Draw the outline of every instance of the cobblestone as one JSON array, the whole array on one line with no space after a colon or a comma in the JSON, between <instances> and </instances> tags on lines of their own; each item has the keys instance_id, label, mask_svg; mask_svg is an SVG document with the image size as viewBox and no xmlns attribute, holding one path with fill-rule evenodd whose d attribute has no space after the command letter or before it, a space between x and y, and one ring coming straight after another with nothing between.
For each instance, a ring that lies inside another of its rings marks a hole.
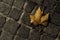
<instances>
[{"instance_id":1,"label":"cobblestone","mask_svg":"<svg viewBox=\"0 0 60 40\"><path fill-rule=\"evenodd\" d=\"M4 26L3 30L8 32L12 34L16 34L15 33L17 30L19 26L19 24L15 21L10 20L6 22Z\"/></svg>"},{"instance_id":2,"label":"cobblestone","mask_svg":"<svg viewBox=\"0 0 60 40\"><path fill-rule=\"evenodd\" d=\"M22 9L24 5L26 0L15 0L13 5L20 9Z\"/></svg>"},{"instance_id":3,"label":"cobblestone","mask_svg":"<svg viewBox=\"0 0 60 40\"><path fill-rule=\"evenodd\" d=\"M0 3L0 12L4 14L8 14L10 10L11 7L3 3Z\"/></svg>"},{"instance_id":4,"label":"cobblestone","mask_svg":"<svg viewBox=\"0 0 60 40\"><path fill-rule=\"evenodd\" d=\"M60 40L60 32L59 34L60 30L60 13L59 15L60 11L60 0L0 0L0 40L56 40L56 39ZM49 17L49 21L47 26L46 27L41 25L34 26L34 25L30 23L30 16L32 13L33 15L38 6L41 7L42 10L44 14L43 15L47 12L49 12L50 16Z\"/></svg>"},{"instance_id":5,"label":"cobblestone","mask_svg":"<svg viewBox=\"0 0 60 40\"><path fill-rule=\"evenodd\" d=\"M30 29L25 26L27 25L23 25L22 23L21 28L19 28L18 32L17 30L17 35L18 35L23 38L28 38Z\"/></svg>"},{"instance_id":6,"label":"cobblestone","mask_svg":"<svg viewBox=\"0 0 60 40\"><path fill-rule=\"evenodd\" d=\"M0 33L1 33L3 26L6 20L6 18L0 15Z\"/></svg>"},{"instance_id":7,"label":"cobblestone","mask_svg":"<svg viewBox=\"0 0 60 40\"><path fill-rule=\"evenodd\" d=\"M0 40L12 40L13 39L13 35L10 34L4 31L4 33L3 31L0 37Z\"/></svg>"},{"instance_id":8,"label":"cobblestone","mask_svg":"<svg viewBox=\"0 0 60 40\"><path fill-rule=\"evenodd\" d=\"M42 5L43 0L29 0L32 1L40 5L41 3Z\"/></svg>"},{"instance_id":9,"label":"cobblestone","mask_svg":"<svg viewBox=\"0 0 60 40\"><path fill-rule=\"evenodd\" d=\"M59 31L58 38L60 40L60 33Z\"/></svg>"},{"instance_id":10,"label":"cobblestone","mask_svg":"<svg viewBox=\"0 0 60 40\"><path fill-rule=\"evenodd\" d=\"M18 20L22 13L22 10L19 10L15 8L12 8L9 14L10 17L16 20Z\"/></svg>"},{"instance_id":11,"label":"cobblestone","mask_svg":"<svg viewBox=\"0 0 60 40\"><path fill-rule=\"evenodd\" d=\"M48 35L49 33L49 36L56 38L57 35L59 31L58 26L57 26L53 24L49 23L49 24L46 29L45 31Z\"/></svg>"},{"instance_id":12,"label":"cobblestone","mask_svg":"<svg viewBox=\"0 0 60 40\"><path fill-rule=\"evenodd\" d=\"M55 40L55 38L53 38L44 33L40 38L40 40Z\"/></svg>"},{"instance_id":13,"label":"cobblestone","mask_svg":"<svg viewBox=\"0 0 60 40\"><path fill-rule=\"evenodd\" d=\"M3 2L8 4L11 5L12 5L12 4L14 0L8 0L10 1L6 0L3 0Z\"/></svg>"},{"instance_id":14,"label":"cobblestone","mask_svg":"<svg viewBox=\"0 0 60 40\"><path fill-rule=\"evenodd\" d=\"M28 1L30 2L26 2L28 3L25 9L26 12L31 13L34 8L37 4L31 1ZM32 7L32 5L33 5L33 6Z\"/></svg>"},{"instance_id":15,"label":"cobblestone","mask_svg":"<svg viewBox=\"0 0 60 40\"><path fill-rule=\"evenodd\" d=\"M26 40L26 39L21 37L17 35L14 40Z\"/></svg>"},{"instance_id":16,"label":"cobblestone","mask_svg":"<svg viewBox=\"0 0 60 40\"><path fill-rule=\"evenodd\" d=\"M51 22L57 25L60 25L60 14L59 13L55 13L51 15Z\"/></svg>"},{"instance_id":17,"label":"cobblestone","mask_svg":"<svg viewBox=\"0 0 60 40\"><path fill-rule=\"evenodd\" d=\"M40 40L40 33L38 31L34 30L33 30L30 35L28 39L29 40Z\"/></svg>"}]
</instances>

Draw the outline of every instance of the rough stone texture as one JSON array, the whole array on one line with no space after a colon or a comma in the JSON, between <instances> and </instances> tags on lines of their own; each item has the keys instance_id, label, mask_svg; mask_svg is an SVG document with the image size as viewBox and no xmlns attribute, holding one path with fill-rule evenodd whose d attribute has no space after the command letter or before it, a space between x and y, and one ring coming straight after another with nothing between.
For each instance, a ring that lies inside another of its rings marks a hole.
<instances>
[{"instance_id":1,"label":"rough stone texture","mask_svg":"<svg viewBox=\"0 0 60 40\"><path fill-rule=\"evenodd\" d=\"M4 33L3 31L0 37L0 40L13 40L13 35L9 34L9 33L4 31Z\"/></svg>"},{"instance_id":2,"label":"rough stone texture","mask_svg":"<svg viewBox=\"0 0 60 40\"><path fill-rule=\"evenodd\" d=\"M6 18L0 15L0 28L3 26L6 20Z\"/></svg>"},{"instance_id":3,"label":"rough stone texture","mask_svg":"<svg viewBox=\"0 0 60 40\"><path fill-rule=\"evenodd\" d=\"M40 25L36 26L32 26L32 28L40 32L44 29L44 26Z\"/></svg>"},{"instance_id":4,"label":"rough stone texture","mask_svg":"<svg viewBox=\"0 0 60 40\"><path fill-rule=\"evenodd\" d=\"M59 6L60 2L58 2L56 7L55 10L56 8L55 12L58 13L60 13L60 10L59 12L60 8L60 4Z\"/></svg>"},{"instance_id":5,"label":"rough stone texture","mask_svg":"<svg viewBox=\"0 0 60 40\"><path fill-rule=\"evenodd\" d=\"M41 3L42 5L43 0L29 0L32 1L40 5Z\"/></svg>"},{"instance_id":6,"label":"rough stone texture","mask_svg":"<svg viewBox=\"0 0 60 40\"><path fill-rule=\"evenodd\" d=\"M10 17L16 20L18 20L21 14L22 14L22 10L19 10L15 8L12 8L9 14Z\"/></svg>"},{"instance_id":7,"label":"rough stone texture","mask_svg":"<svg viewBox=\"0 0 60 40\"><path fill-rule=\"evenodd\" d=\"M3 2L8 4L11 5L12 5L12 4L14 0L8 0L10 1L6 0L3 0Z\"/></svg>"},{"instance_id":8,"label":"rough stone texture","mask_svg":"<svg viewBox=\"0 0 60 40\"><path fill-rule=\"evenodd\" d=\"M55 14L51 15L51 22L57 25L60 25L60 13L53 13Z\"/></svg>"},{"instance_id":9,"label":"rough stone texture","mask_svg":"<svg viewBox=\"0 0 60 40\"><path fill-rule=\"evenodd\" d=\"M18 35L23 38L28 38L30 29L25 26L27 25L23 25L22 23L21 28L19 28L18 32L17 30L17 35Z\"/></svg>"},{"instance_id":10,"label":"rough stone texture","mask_svg":"<svg viewBox=\"0 0 60 40\"><path fill-rule=\"evenodd\" d=\"M29 13L25 12L21 20L23 21L21 22L27 25L32 26L30 22L30 14L32 13Z\"/></svg>"},{"instance_id":11,"label":"rough stone texture","mask_svg":"<svg viewBox=\"0 0 60 40\"><path fill-rule=\"evenodd\" d=\"M60 10L59 12L60 8L60 4L59 6L60 3L60 2L59 2L56 7L55 12L54 10L54 14L51 15L51 22L57 25L60 25Z\"/></svg>"},{"instance_id":12,"label":"rough stone texture","mask_svg":"<svg viewBox=\"0 0 60 40\"><path fill-rule=\"evenodd\" d=\"M34 8L37 4L31 1L27 2L28 4L26 6L25 11L29 13L31 13ZM32 7L32 5L33 5L33 6Z\"/></svg>"},{"instance_id":13,"label":"rough stone texture","mask_svg":"<svg viewBox=\"0 0 60 40\"><path fill-rule=\"evenodd\" d=\"M26 39L21 37L17 35L14 40L26 40Z\"/></svg>"},{"instance_id":14,"label":"rough stone texture","mask_svg":"<svg viewBox=\"0 0 60 40\"><path fill-rule=\"evenodd\" d=\"M59 31L58 38L60 40L60 33Z\"/></svg>"},{"instance_id":15,"label":"rough stone texture","mask_svg":"<svg viewBox=\"0 0 60 40\"><path fill-rule=\"evenodd\" d=\"M10 20L6 22L4 26L3 30L8 32L12 34L16 34L15 33L17 30L19 26L19 24L15 21Z\"/></svg>"},{"instance_id":16,"label":"rough stone texture","mask_svg":"<svg viewBox=\"0 0 60 40\"><path fill-rule=\"evenodd\" d=\"M45 32L48 34L50 34L48 35L55 38L57 35L59 31L58 26L57 26L53 24L49 23L49 24L46 29Z\"/></svg>"},{"instance_id":17,"label":"rough stone texture","mask_svg":"<svg viewBox=\"0 0 60 40\"><path fill-rule=\"evenodd\" d=\"M13 5L20 9L22 9L24 5L26 0L15 0Z\"/></svg>"},{"instance_id":18,"label":"rough stone texture","mask_svg":"<svg viewBox=\"0 0 60 40\"><path fill-rule=\"evenodd\" d=\"M10 6L7 5L3 3L0 3L0 12L4 14L8 14L10 10Z\"/></svg>"},{"instance_id":19,"label":"rough stone texture","mask_svg":"<svg viewBox=\"0 0 60 40\"><path fill-rule=\"evenodd\" d=\"M41 7L42 7L42 10L44 10L44 14L47 12L52 13L53 12L57 2L56 1L58 0L46 0L48 1L45 0L44 1Z\"/></svg>"},{"instance_id":20,"label":"rough stone texture","mask_svg":"<svg viewBox=\"0 0 60 40\"><path fill-rule=\"evenodd\" d=\"M55 40L55 39L51 37L44 33L43 34L40 38L40 40Z\"/></svg>"},{"instance_id":21,"label":"rough stone texture","mask_svg":"<svg viewBox=\"0 0 60 40\"><path fill-rule=\"evenodd\" d=\"M0 0L0 40L54 40L59 39L60 40L60 32L59 34L60 30L60 13L59 15L60 11L60 0ZM49 12L50 16L49 17L49 21L47 26L46 27L41 25L34 26L34 25L30 23L30 17L29 17L32 13L31 14L32 10L33 12L33 15L35 11L34 12L33 10L35 10L36 10L38 6L41 7L41 11L42 10L44 14L43 15L47 12ZM9 15L4 15L7 14ZM21 24L21 28L20 26Z\"/></svg>"},{"instance_id":22,"label":"rough stone texture","mask_svg":"<svg viewBox=\"0 0 60 40\"><path fill-rule=\"evenodd\" d=\"M35 30L34 30L30 33L30 35L28 39L29 40L40 40L40 32Z\"/></svg>"},{"instance_id":23,"label":"rough stone texture","mask_svg":"<svg viewBox=\"0 0 60 40\"><path fill-rule=\"evenodd\" d=\"M6 18L0 15L0 32L1 32L4 24L6 20Z\"/></svg>"},{"instance_id":24,"label":"rough stone texture","mask_svg":"<svg viewBox=\"0 0 60 40\"><path fill-rule=\"evenodd\" d=\"M30 22L30 20L29 15L32 13L24 13L23 17L22 18L22 23L29 25L31 25Z\"/></svg>"},{"instance_id":25,"label":"rough stone texture","mask_svg":"<svg viewBox=\"0 0 60 40\"><path fill-rule=\"evenodd\" d=\"M48 10L50 8L53 7L57 0L46 0L48 1L44 0L44 6L47 7Z\"/></svg>"}]
</instances>

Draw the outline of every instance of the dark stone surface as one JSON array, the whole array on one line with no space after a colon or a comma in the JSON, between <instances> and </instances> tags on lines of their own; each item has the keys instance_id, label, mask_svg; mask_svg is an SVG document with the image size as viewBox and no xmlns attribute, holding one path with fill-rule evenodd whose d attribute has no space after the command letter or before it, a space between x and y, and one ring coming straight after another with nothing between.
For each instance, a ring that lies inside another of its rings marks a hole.
<instances>
[{"instance_id":1,"label":"dark stone surface","mask_svg":"<svg viewBox=\"0 0 60 40\"><path fill-rule=\"evenodd\" d=\"M17 36L18 35L23 38L28 38L30 30L30 29L25 26L27 25L23 25L23 23L17 32Z\"/></svg>"},{"instance_id":2,"label":"dark stone surface","mask_svg":"<svg viewBox=\"0 0 60 40\"><path fill-rule=\"evenodd\" d=\"M16 20L18 20L21 14L22 14L22 10L19 10L15 8L12 8L9 14L10 17Z\"/></svg>"},{"instance_id":3,"label":"dark stone surface","mask_svg":"<svg viewBox=\"0 0 60 40\"><path fill-rule=\"evenodd\" d=\"M53 12L53 11L55 7L57 2L56 1L58 0L44 0L44 3L42 5L44 12L44 13L49 12Z\"/></svg>"},{"instance_id":4,"label":"dark stone surface","mask_svg":"<svg viewBox=\"0 0 60 40\"><path fill-rule=\"evenodd\" d=\"M28 1L30 2L26 2L28 3L25 9L26 12L31 13L34 8L37 4L31 1Z\"/></svg>"},{"instance_id":5,"label":"dark stone surface","mask_svg":"<svg viewBox=\"0 0 60 40\"><path fill-rule=\"evenodd\" d=\"M60 2L58 2L56 6L55 11L56 13L60 13L59 9L60 11Z\"/></svg>"},{"instance_id":6,"label":"dark stone surface","mask_svg":"<svg viewBox=\"0 0 60 40\"><path fill-rule=\"evenodd\" d=\"M17 35L14 39L17 40L26 40L26 39L21 37Z\"/></svg>"},{"instance_id":7,"label":"dark stone surface","mask_svg":"<svg viewBox=\"0 0 60 40\"><path fill-rule=\"evenodd\" d=\"M9 33L4 31L4 32L1 33L0 40L13 40L13 35L9 34Z\"/></svg>"},{"instance_id":8,"label":"dark stone surface","mask_svg":"<svg viewBox=\"0 0 60 40\"><path fill-rule=\"evenodd\" d=\"M59 31L58 26L57 26L53 24L49 23L49 24L46 29L45 31L44 29L45 33L46 33L50 36L56 38L57 35Z\"/></svg>"},{"instance_id":9,"label":"dark stone surface","mask_svg":"<svg viewBox=\"0 0 60 40\"><path fill-rule=\"evenodd\" d=\"M29 0L32 1L40 5L43 1L44 0Z\"/></svg>"},{"instance_id":10,"label":"dark stone surface","mask_svg":"<svg viewBox=\"0 0 60 40\"><path fill-rule=\"evenodd\" d=\"M44 32L42 36L41 34L40 40L55 40L55 38L50 37L46 34Z\"/></svg>"},{"instance_id":11,"label":"dark stone surface","mask_svg":"<svg viewBox=\"0 0 60 40\"><path fill-rule=\"evenodd\" d=\"M0 12L4 14L8 14L10 10L10 6L3 4L5 3L0 3Z\"/></svg>"},{"instance_id":12,"label":"dark stone surface","mask_svg":"<svg viewBox=\"0 0 60 40\"><path fill-rule=\"evenodd\" d=\"M57 5L55 9L54 14L51 14L51 22L57 25L60 25L60 10L59 12L60 8L60 2L58 3L57 4Z\"/></svg>"},{"instance_id":13,"label":"dark stone surface","mask_svg":"<svg viewBox=\"0 0 60 40\"><path fill-rule=\"evenodd\" d=\"M60 25L60 13L55 13L51 15L51 22L55 24L56 25Z\"/></svg>"},{"instance_id":14,"label":"dark stone surface","mask_svg":"<svg viewBox=\"0 0 60 40\"><path fill-rule=\"evenodd\" d=\"M6 20L6 18L0 15L0 28L3 26Z\"/></svg>"},{"instance_id":15,"label":"dark stone surface","mask_svg":"<svg viewBox=\"0 0 60 40\"><path fill-rule=\"evenodd\" d=\"M8 0L10 1L6 0L3 0L3 2L8 4L11 5L12 5L13 1L14 0Z\"/></svg>"},{"instance_id":16,"label":"dark stone surface","mask_svg":"<svg viewBox=\"0 0 60 40\"><path fill-rule=\"evenodd\" d=\"M34 30L30 33L30 35L28 39L29 40L40 40L40 32L35 30Z\"/></svg>"},{"instance_id":17,"label":"dark stone surface","mask_svg":"<svg viewBox=\"0 0 60 40\"><path fill-rule=\"evenodd\" d=\"M6 20L6 18L0 15L0 32L1 32L4 24Z\"/></svg>"},{"instance_id":18,"label":"dark stone surface","mask_svg":"<svg viewBox=\"0 0 60 40\"><path fill-rule=\"evenodd\" d=\"M59 31L58 38L60 40L60 33Z\"/></svg>"},{"instance_id":19,"label":"dark stone surface","mask_svg":"<svg viewBox=\"0 0 60 40\"><path fill-rule=\"evenodd\" d=\"M22 18L22 23L23 23L27 25L31 25L29 16L30 16L31 13L24 13L23 17Z\"/></svg>"},{"instance_id":20,"label":"dark stone surface","mask_svg":"<svg viewBox=\"0 0 60 40\"><path fill-rule=\"evenodd\" d=\"M44 10L44 14L47 12L49 12L50 16L50 21L55 24L58 25L60 25L60 13L59 15L60 11L59 12L60 8L60 4L59 6L60 2L57 2L57 0L51 0L47 1L45 0L43 6L42 6Z\"/></svg>"},{"instance_id":21,"label":"dark stone surface","mask_svg":"<svg viewBox=\"0 0 60 40\"><path fill-rule=\"evenodd\" d=\"M10 19L8 21L6 21L6 18L1 16L0 16L0 40L56 40L57 37L60 40L60 34L59 31L60 31L60 14L59 13L60 13L60 0L0 0L0 12L1 12L1 14L3 14L3 16L6 16L7 18L11 18L14 19L14 21ZM33 24L30 23L30 16L33 9L38 6L40 6L41 8L44 11L44 14L45 12L49 12L50 15L50 18L49 18L49 23L47 27L45 27L41 25L34 26ZM24 15L22 16L22 19L21 19L22 20L22 24L21 27L20 27L19 23L17 23L19 19L19 17L20 17L23 10ZM24 5L27 2L27 5L26 6ZM5 14L8 14L8 15L5 15ZM24 11L26 12L24 13ZM7 16L9 16L9 17L7 17ZM32 27L32 29L30 27ZM46 29L44 30L44 28ZM5 21L6 21L6 24ZM29 26L27 27L27 26ZM2 28L2 27L4 27ZM57 5L56 4L57 4ZM13 7L12 7L13 6ZM25 6L25 7L24 6ZM24 8L23 7L24 7ZM56 7L56 8L55 8ZM55 9L55 10L54 10ZM30 29L31 29L31 30Z\"/></svg>"},{"instance_id":22,"label":"dark stone surface","mask_svg":"<svg viewBox=\"0 0 60 40\"><path fill-rule=\"evenodd\" d=\"M44 0L44 6L49 7L53 6L53 4L55 4L57 0Z\"/></svg>"},{"instance_id":23,"label":"dark stone surface","mask_svg":"<svg viewBox=\"0 0 60 40\"><path fill-rule=\"evenodd\" d=\"M22 9L24 5L26 0L15 0L13 5L20 9Z\"/></svg>"},{"instance_id":24,"label":"dark stone surface","mask_svg":"<svg viewBox=\"0 0 60 40\"><path fill-rule=\"evenodd\" d=\"M4 26L3 31L6 31L12 34L16 34L15 33L17 30L19 26L19 24L15 21L10 20L6 22Z\"/></svg>"}]
</instances>

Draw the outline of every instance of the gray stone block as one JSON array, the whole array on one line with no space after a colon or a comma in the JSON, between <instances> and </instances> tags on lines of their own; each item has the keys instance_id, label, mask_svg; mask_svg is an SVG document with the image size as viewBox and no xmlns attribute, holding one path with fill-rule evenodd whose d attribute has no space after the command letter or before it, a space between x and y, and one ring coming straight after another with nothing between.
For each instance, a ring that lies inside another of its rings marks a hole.
<instances>
[{"instance_id":1,"label":"gray stone block","mask_svg":"<svg viewBox=\"0 0 60 40\"><path fill-rule=\"evenodd\" d=\"M58 38L60 40L60 33L59 31Z\"/></svg>"},{"instance_id":2,"label":"gray stone block","mask_svg":"<svg viewBox=\"0 0 60 40\"><path fill-rule=\"evenodd\" d=\"M3 26L6 20L6 18L0 15L0 28Z\"/></svg>"},{"instance_id":3,"label":"gray stone block","mask_svg":"<svg viewBox=\"0 0 60 40\"><path fill-rule=\"evenodd\" d=\"M15 40L27 40L17 35L14 39Z\"/></svg>"},{"instance_id":4,"label":"gray stone block","mask_svg":"<svg viewBox=\"0 0 60 40\"><path fill-rule=\"evenodd\" d=\"M49 23L49 24L46 29L45 31L44 29L45 33L46 33L50 36L54 38L56 38L57 34L58 34L59 30L58 26L57 26L53 24Z\"/></svg>"},{"instance_id":5,"label":"gray stone block","mask_svg":"<svg viewBox=\"0 0 60 40\"><path fill-rule=\"evenodd\" d=\"M40 40L40 36L41 36L39 31L33 30L30 34L28 40Z\"/></svg>"},{"instance_id":6,"label":"gray stone block","mask_svg":"<svg viewBox=\"0 0 60 40\"><path fill-rule=\"evenodd\" d=\"M29 13L31 13L33 9L34 9L37 4L31 1L28 1L30 2L26 2L28 3L25 8L25 11Z\"/></svg>"},{"instance_id":7,"label":"gray stone block","mask_svg":"<svg viewBox=\"0 0 60 40\"><path fill-rule=\"evenodd\" d=\"M3 0L3 2L8 4L11 5L12 5L12 4L14 0L8 0L10 1L6 0Z\"/></svg>"},{"instance_id":8,"label":"gray stone block","mask_svg":"<svg viewBox=\"0 0 60 40\"><path fill-rule=\"evenodd\" d=\"M6 22L4 26L3 31L6 31L12 34L15 34L19 26L19 24L15 21L10 20Z\"/></svg>"},{"instance_id":9,"label":"gray stone block","mask_svg":"<svg viewBox=\"0 0 60 40\"><path fill-rule=\"evenodd\" d=\"M13 35L9 34L9 33L4 31L4 32L1 33L0 40L13 40Z\"/></svg>"},{"instance_id":10,"label":"gray stone block","mask_svg":"<svg viewBox=\"0 0 60 40\"><path fill-rule=\"evenodd\" d=\"M60 25L60 13L54 13L49 16L51 16L50 19L51 17L51 22L55 24L56 25Z\"/></svg>"},{"instance_id":11,"label":"gray stone block","mask_svg":"<svg viewBox=\"0 0 60 40\"><path fill-rule=\"evenodd\" d=\"M18 8L21 9L22 9L24 5L26 0L15 0L13 5Z\"/></svg>"},{"instance_id":12,"label":"gray stone block","mask_svg":"<svg viewBox=\"0 0 60 40\"><path fill-rule=\"evenodd\" d=\"M10 6L3 4L5 3L0 3L0 12L4 14L8 14L10 10Z\"/></svg>"},{"instance_id":13,"label":"gray stone block","mask_svg":"<svg viewBox=\"0 0 60 40\"><path fill-rule=\"evenodd\" d=\"M44 7L44 11L47 12L52 12L53 11L55 7L53 6L56 6L56 1L58 0L47 0L49 1L44 0L43 6L41 7Z\"/></svg>"},{"instance_id":14,"label":"gray stone block","mask_svg":"<svg viewBox=\"0 0 60 40\"><path fill-rule=\"evenodd\" d=\"M19 10L15 8L12 8L9 14L10 17L16 20L18 20L22 13L22 10Z\"/></svg>"},{"instance_id":15,"label":"gray stone block","mask_svg":"<svg viewBox=\"0 0 60 40\"><path fill-rule=\"evenodd\" d=\"M27 25L31 25L30 21L30 17L29 17L31 13L26 13L28 12L24 13L24 14L21 20L23 21L21 22Z\"/></svg>"},{"instance_id":16,"label":"gray stone block","mask_svg":"<svg viewBox=\"0 0 60 40\"><path fill-rule=\"evenodd\" d=\"M44 33L40 38L40 40L55 40L55 39L51 37Z\"/></svg>"},{"instance_id":17,"label":"gray stone block","mask_svg":"<svg viewBox=\"0 0 60 40\"><path fill-rule=\"evenodd\" d=\"M6 20L6 18L0 15L0 32L1 32L4 24Z\"/></svg>"},{"instance_id":18,"label":"gray stone block","mask_svg":"<svg viewBox=\"0 0 60 40\"><path fill-rule=\"evenodd\" d=\"M30 30L30 29L25 26L27 25L23 25L23 23L17 32L17 36L18 35L23 38L28 38Z\"/></svg>"},{"instance_id":19,"label":"gray stone block","mask_svg":"<svg viewBox=\"0 0 60 40\"><path fill-rule=\"evenodd\" d=\"M32 1L40 5L43 1L44 0L29 0Z\"/></svg>"},{"instance_id":20,"label":"gray stone block","mask_svg":"<svg viewBox=\"0 0 60 40\"><path fill-rule=\"evenodd\" d=\"M56 6L55 11L56 13L60 13L59 9L60 11L60 2L58 2Z\"/></svg>"},{"instance_id":21,"label":"gray stone block","mask_svg":"<svg viewBox=\"0 0 60 40\"><path fill-rule=\"evenodd\" d=\"M54 11L52 11L52 13L50 13L50 22L56 25L60 25L60 11L59 10L60 9L60 5L59 5L60 4L59 2L57 4ZM53 9L52 10L53 10Z\"/></svg>"}]
</instances>

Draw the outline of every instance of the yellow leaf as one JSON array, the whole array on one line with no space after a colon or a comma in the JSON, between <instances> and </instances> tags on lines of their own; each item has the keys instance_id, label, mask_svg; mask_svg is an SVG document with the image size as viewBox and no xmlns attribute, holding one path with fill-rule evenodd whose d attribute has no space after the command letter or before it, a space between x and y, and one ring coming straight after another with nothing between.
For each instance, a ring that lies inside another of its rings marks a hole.
<instances>
[{"instance_id":1,"label":"yellow leaf","mask_svg":"<svg viewBox=\"0 0 60 40\"><path fill-rule=\"evenodd\" d=\"M45 26L46 26L48 22L47 21L49 17L49 13L45 14L47 15L42 16L43 12L43 10L42 12L39 6L34 15L30 15L30 22L34 24L35 25L41 24Z\"/></svg>"},{"instance_id":2,"label":"yellow leaf","mask_svg":"<svg viewBox=\"0 0 60 40\"><path fill-rule=\"evenodd\" d=\"M47 14L41 17L41 22L39 23L42 23L48 20L49 16L49 13L47 13Z\"/></svg>"}]
</instances>

